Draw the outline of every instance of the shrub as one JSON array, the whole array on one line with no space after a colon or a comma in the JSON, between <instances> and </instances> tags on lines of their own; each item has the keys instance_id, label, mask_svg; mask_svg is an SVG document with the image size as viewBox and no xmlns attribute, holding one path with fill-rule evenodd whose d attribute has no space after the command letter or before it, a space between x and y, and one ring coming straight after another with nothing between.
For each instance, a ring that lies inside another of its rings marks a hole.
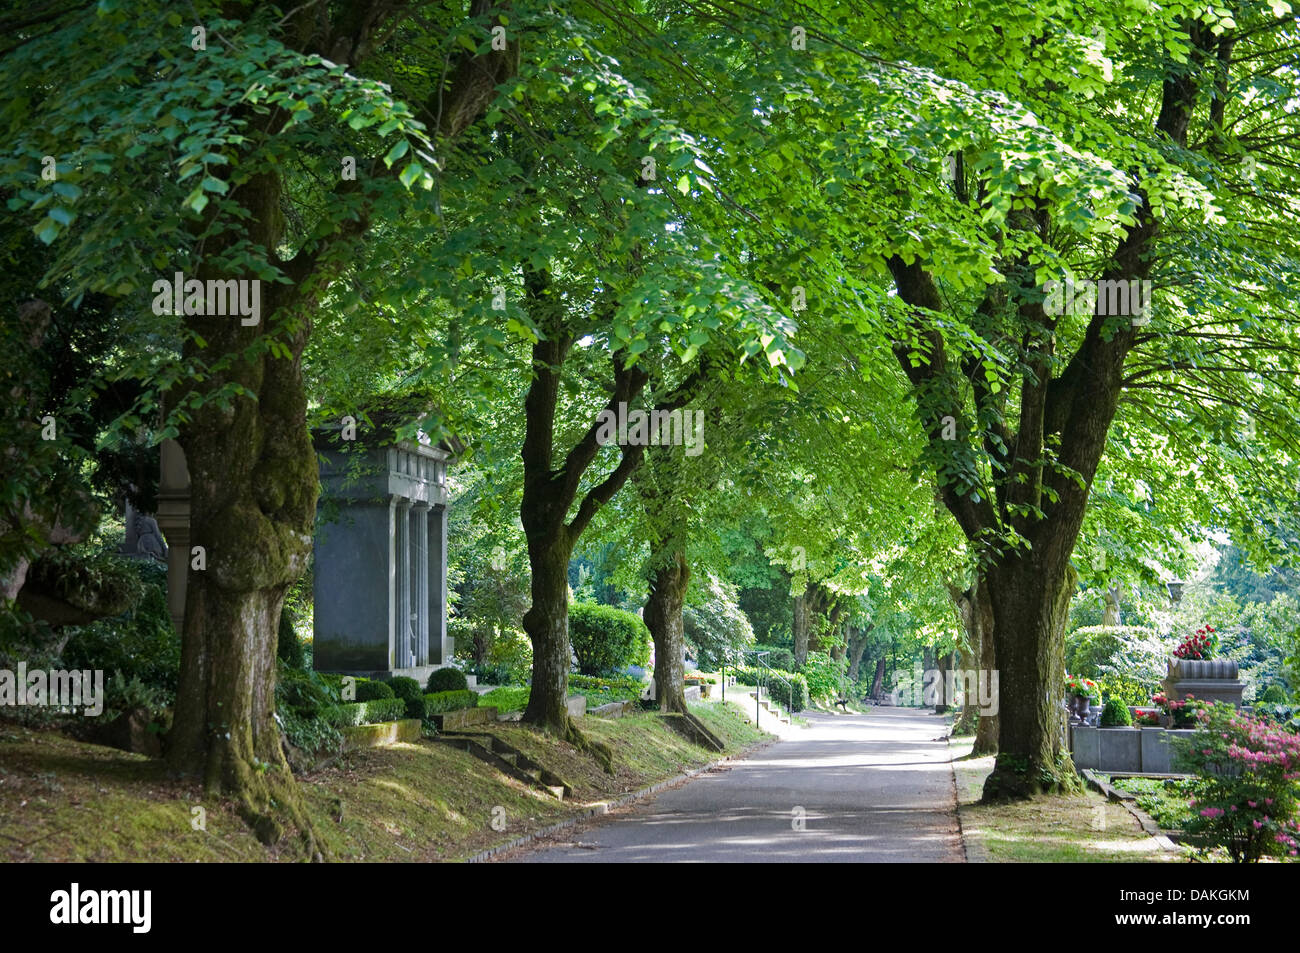
<instances>
[{"instance_id":1,"label":"shrub","mask_svg":"<svg viewBox=\"0 0 1300 953\"><path fill-rule=\"evenodd\" d=\"M495 707L501 712L508 712L521 711L525 709L530 698L531 688L527 686L520 687L499 687L492 690L479 697L479 704L488 707Z\"/></svg>"},{"instance_id":2,"label":"shrub","mask_svg":"<svg viewBox=\"0 0 1300 953\"><path fill-rule=\"evenodd\" d=\"M385 682L358 678L355 684L355 702L362 702L394 698L395 694L392 687Z\"/></svg>"},{"instance_id":3,"label":"shrub","mask_svg":"<svg viewBox=\"0 0 1300 953\"><path fill-rule=\"evenodd\" d=\"M298 638L294 626L294 619L292 611L286 603L282 608L278 629L276 654L279 659L296 669L304 669L306 665L306 655L303 644Z\"/></svg>"},{"instance_id":4,"label":"shrub","mask_svg":"<svg viewBox=\"0 0 1300 953\"><path fill-rule=\"evenodd\" d=\"M426 714L430 715L463 709L477 707L479 703L479 696L477 692L468 689L439 692L427 694L423 696Z\"/></svg>"},{"instance_id":5,"label":"shrub","mask_svg":"<svg viewBox=\"0 0 1300 953\"><path fill-rule=\"evenodd\" d=\"M847 668L847 660L834 661L828 654L819 652L810 652L799 671L806 678L810 698L820 698L837 697Z\"/></svg>"},{"instance_id":6,"label":"shrub","mask_svg":"<svg viewBox=\"0 0 1300 953\"><path fill-rule=\"evenodd\" d=\"M760 677L765 677L768 690L771 698L792 712L803 711L809 703L808 682L802 674L784 671L762 670L752 667L740 667L736 669L737 679L743 685L758 686ZM792 685L792 689L782 682L782 678Z\"/></svg>"},{"instance_id":7,"label":"shrub","mask_svg":"<svg viewBox=\"0 0 1300 953\"><path fill-rule=\"evenodd\" d=\"M403 676L396 676L388 683L395 697L406 701L407 705L406 717L423 719L425 715L425 704L420 685L416 679Z\"/></svg>"},{"instance_id":8,"label":"shrub","mask_svg":"<svg viewBox=\"0 0 1300 953\"><path fill-rule=\"evenodd\" d=\"M180 663L180 639L173 628L167 606L165 568L142 560L132 560L131 571L138 575L143 593L134 607L122 615L75 628L62 653L64 667L71 669L101 669L111 678L113 672L120 672L126 681L136 680L165 694L168 705L177 688Z\"/></svg>"},{"instance_id":9,"label":"shrub","mask_svg":"<svg viewBox=\"0 0 1300 953\"><path fill-rule=\"evenodd\" d=\"M1120 698L1112 697L1106 701L1101 715L1100 724L1104 727L1132 726L1132 718L1127 705Z\"/></svg>"},{"instance_id":10,"label":"shrub","mask_svg":"<svg viewBox=\"0 0 1300 953\"><path fill-rule=\"evenodd\" d=\"M324 709L321 713L322 720L335 727L346 727L404 719L406 710L406 700L393 697L356 702L344 703Z\"/></svg>"},{"instance_id":11,"label":"shrub","mask_svg":"<svg viewBox=\"0 0 1300 953\"><path fill-rule=\"evenodd\" d=\"M1118 698L1125 706L1140 707L1147 706L1150 701L1150 690L1145 683L1134 677L1123 674L1112 673L1102 675L1096 680L1104 698Z\"/></svg>"},{"instance_id":12,"label":"shrub","mask_svg":"<svg viewBox=\"0 0 1300 953\"><path fill-rule=\"evenodd\" d=\"M1283 705L1287 703L1287 696L1285 691L1280 684L1273 683L1266 688L1258 700L1260 703L1270 705Z\"/></svg>"},{"instance_id":13,"label":"shrub","mask_svg":"<svg viewBox=\"0 0 1300 953\"><path fill-rule=\"evenodd\" d=\"M579 663L580 672L585 675L598 675L628 666L647 664L649 657L651 637L648 629L638 616L611 606L578 602L569 608L569 629L571 644Z\"/></svg>"},{"instance_id":14,"label":"shrub","mask_svg":"<svg viewBox=\"0 0 1300 953\"><path fill-rule=\"evenodd\" d=\"M1194 705L1196 727L1190 739L1174 739L1178 766L1191 770L1196 776L1191 785L1195 812L1187 826L1188 836L1204 848L1223 847L1235 862L1255 862L1265 856L1296 855L1300 848L1300 821L1297 817L1300 793L1295 782L1300 772L1300 735L1225 703Z\"/></svg>"},{"instance_id":15,"label":"shrub","mask_svg":"<svg viewBox=\"0 0 1300 953\"><path fill-rule=\"evenodd\" d=\"M276 703L278 711L292 710L301 715L313 717L325 708L341 702L340 685L328 676L311 671L304 671L293 668L283 661L279 664L276 688Z\"/></svg>"},{"instance_id":16,"label":"shrub","mask_svg":"<svg viewBox=\"0 0 1300 953\"><path fill-rule=\"evenodd\" d=\"M685 607L682 614L685 642L701 666L716 671L725 651L733 652L751 647L754 640L754 633L749 619L738 604L738 590L733 584L726 582L711 574L705 574L692 589L690 596L702 599Z\"/></svg>"},{"instance_id":17,"label":"shrub","mask_svg":"<svg viewBox=\"0 0 1300 953\"><path fill-rule=\"evenodd\" d=\"M771 668L783 671L794 671L798 666L793 652L788 649L779 646L758 644L753 647L755 651L765 651L769 653L766 661Z\"/></svg>"},{"instance_id":18,"label":"shrub","mask_svg":"<svg viewBox=\"0 0 1300 953\"><path fill-rule=\"evenodd\" d=\"M453 667L445 667L436 670L431 674L426 685L426 692L430 694L466 690L468 686L468 682L464 673Z\"/></svg>"}]
</instances>

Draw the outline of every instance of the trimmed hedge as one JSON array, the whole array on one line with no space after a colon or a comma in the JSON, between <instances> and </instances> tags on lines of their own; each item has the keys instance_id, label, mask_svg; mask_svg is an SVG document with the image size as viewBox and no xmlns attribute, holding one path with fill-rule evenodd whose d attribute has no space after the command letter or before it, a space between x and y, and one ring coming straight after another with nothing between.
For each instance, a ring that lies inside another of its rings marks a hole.
<instances>
[{"instance_id":1,"label":"trimmed hedge","mask_svg":"<svg viewBox=\"0 0 1300 953\"><path fill-rule=\"evenodd\" d=\"M1106 701L1100 720L1101 727L1119 727L1132 725L1132 718L1128 706L1121 699L1112 697Z\"/></svg>"},{"instance_id":2,"label":"trimmed hedge","mask_svg":"<svg viewBox=\"0 0 1300 953\"><path fill-rule=\"evenodd\" d=\"M767 687L771 698L792 712L803 711L809 705L809 693L807 681L802 674L775 670L766 670L767 678ZM742 684L754 686L759 684L760 670L752 667L739 667L735 669L737 680ZM780 676L793 685L792 689L774 676Z\"/></svg>"},{"instance_id":3,"label":"trimmed hedge","mask_svg":"<svg viewBox=\"0 0 1300 953\"><path fill-rule=\"evenodd\" d=\"M576 603L569 607L568 627L573 654L577 657L581 674L593 676L634 665L643 665L648 662L651 642L650 632L640 617L612 606L589 603Z\"/></svg>"},{"instance_id":4,"label":"trimmed hedge","mask_svg":"<svg viewBox=\"0 0 1300 953\"><path fill-rule=\"evenodd\" d=\"M427 715L438 714L468 708L478 707L479 697L477 692L468 689L459 691L447 691L425 694L423 698Z\"/></svg>"},{"instance_id":5,"label":"trimmed hedge","mask_svg":"<svg viewBox=\"0 0 1300 953\"><path fill-rule=\"evenodd\" d=\"M784 647L767 644L755 644L752 651L765 651L769 653L766 660L769 667L781 671L793 671L797 664L796 659L792 651Z\"/></svg>"},{"instance_id":6,"label":"trimmed hedge","mask_svg":"<svg viewBox=\"0 0 1300 953\"><path fill-rule=\"evenodd\" d=\"M406 702L406 717L424 719L426 712L426 705L420 685L416 679L404 676L395 676L389 683L396 697Z\"/></svg>"},{"instance_id":7,"label":"trimmed hedge","mask_svg":"<svg viewBox=\"0 0 1300 953\"><path fill-rule=\"evenodd\" d=\"M406 702L402 699L389 697L360 702L343 703L322 710L321 718L335 727L347 727L398 720L406 717Z\"/></svg>"},{"instance_id":8,"label":"trimmed hedge","mask_svg":"<svg viewBox=\"0 0 1300 953\"><path fill-rule=\"evenodd\" d=\"M627 676L592 676L577 674L569 674L568 686L571 691L577 689L602 692L610 694L625 693L631 698L637 698L646 687L646 683Z\"/></svg>"},{"instance_id":9,"label":"trimmed hedge","mask_svg":"<svg viewBox=\"0 0 1300 953\"><path fill-rule=\"evenodd\" d=\"M355 702L366 702L383 699L391 699L395 697L395 693L392 687L384 682L361 678L357 678L355 684Z\"/></svg>"},{"instance_id":10,"label":"trimmed hedge","mask_svg":"<svg viewBox=\"0 0 1300 953\"><path fill-rule=\"evenodd\" d=\"M454 667L446 667L435 670L430 676L424 689L430 694L438 694L453 691L462 691L467 690L468 684L465 674Z\"/></svg>"}]
</instances>

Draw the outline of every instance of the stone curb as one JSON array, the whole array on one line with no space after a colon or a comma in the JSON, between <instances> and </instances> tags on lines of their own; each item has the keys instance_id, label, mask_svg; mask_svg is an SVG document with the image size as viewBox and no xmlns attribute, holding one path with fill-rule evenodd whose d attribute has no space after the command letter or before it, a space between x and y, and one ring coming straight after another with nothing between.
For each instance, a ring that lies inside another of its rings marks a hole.
<instances>
[{"instance_id":1,"label":"stone curb","mask_svg":"<svg viewBox=\"0 0 1300 953\"><path fill-rule=\"evenodd\" d=\"M480 863L494 856L559 831L572 827L592 817L607 814L612 810L645 798L666 788L694 778L728 762L745 759L775 741L758 742L736 754L716 760L703 766L611 800L597 803L584 808L575 816L492 848L487 849L465 859L464 863Z\"/></svg>"},{"instance_id":2,"label":"stone curb","mask_svg":"<svg viewBox=\"0 0 1300 953\"><path fill-rule=\"evenodd\" d=\"M1137 820L1145 833L1154 838L1163 851L1180 852L1180 848L1164 834L1154 820L1136 806L1136 796L1132 793L1119 790L1095 775L1092 769L1084 769L1081 773L1090 787L1099 792L1109 800L1120 804Z\"/></svg>"},{"instance_id":3,"label":"stone curb","mask_svg":"<svg viewBox=\"0 0 1300 953\"><path fill-rule=\"evenodd\" d=\"M967 833L962 817L961 791L957 781L957 761L952 757L954 737L950 732L946 739L950 755L949 764L954 794L954 811L965 862L970 863L992 863L991 856L983 843L976 835ZM953 726L949 722L948 729Z\"/></svg>"}]
</instances>

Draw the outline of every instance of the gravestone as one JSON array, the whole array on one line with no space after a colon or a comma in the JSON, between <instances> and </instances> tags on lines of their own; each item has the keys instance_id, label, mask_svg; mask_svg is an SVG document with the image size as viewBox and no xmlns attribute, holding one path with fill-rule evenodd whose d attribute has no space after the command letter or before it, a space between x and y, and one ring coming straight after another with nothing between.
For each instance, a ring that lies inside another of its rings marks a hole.
<instances>
[{"instance_id":1,"label":"gravestone","mask_svg":"<svg viewBox=\"0 0 1300 953\"><path fill-rule=\"evenodd\" d=\"M359 443L342 441L339 426L316 431L316 445L321 457L321 497L318 507L315 543L313 660L315 670L378 678L406 675L425 683L431 671L450 662L453 646L446 634L446 471L450 450L420 441Z\"/></svg>"}]
</instances>

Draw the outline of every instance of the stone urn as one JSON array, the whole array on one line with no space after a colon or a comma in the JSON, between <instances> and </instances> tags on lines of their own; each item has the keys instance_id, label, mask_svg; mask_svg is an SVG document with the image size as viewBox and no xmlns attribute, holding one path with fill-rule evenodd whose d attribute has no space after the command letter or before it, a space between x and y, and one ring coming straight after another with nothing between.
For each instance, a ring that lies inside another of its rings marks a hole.
<instances>
[{"instance_id":1,"label":"stone urn","mask_svg":"<svg viewBox=\"0 0 1300 953\"><path fill-rule=\"evenodd\" d=\"M1069 711L1071 716L1079 719L1081 723L1086 722L1089 713L1090 701L1089 697L1084 695L1074 695L1069 697Z\"/></svg>"},{"instance_id":2,"label":"stone urn","mask_svg":"<svg viewBox=\"0 0 1300 953\"><path fill-rule=\"evenodd\" d=\"M1169 660L1167 677L1161 682L1169 701L1182 700L1191 695L1198 701L1213 702L1228 702L1240 709L1245 684L1239 678L1237 662L1228 659L1190 660L1176 658Z\"/></svg>"}]
</instances>

